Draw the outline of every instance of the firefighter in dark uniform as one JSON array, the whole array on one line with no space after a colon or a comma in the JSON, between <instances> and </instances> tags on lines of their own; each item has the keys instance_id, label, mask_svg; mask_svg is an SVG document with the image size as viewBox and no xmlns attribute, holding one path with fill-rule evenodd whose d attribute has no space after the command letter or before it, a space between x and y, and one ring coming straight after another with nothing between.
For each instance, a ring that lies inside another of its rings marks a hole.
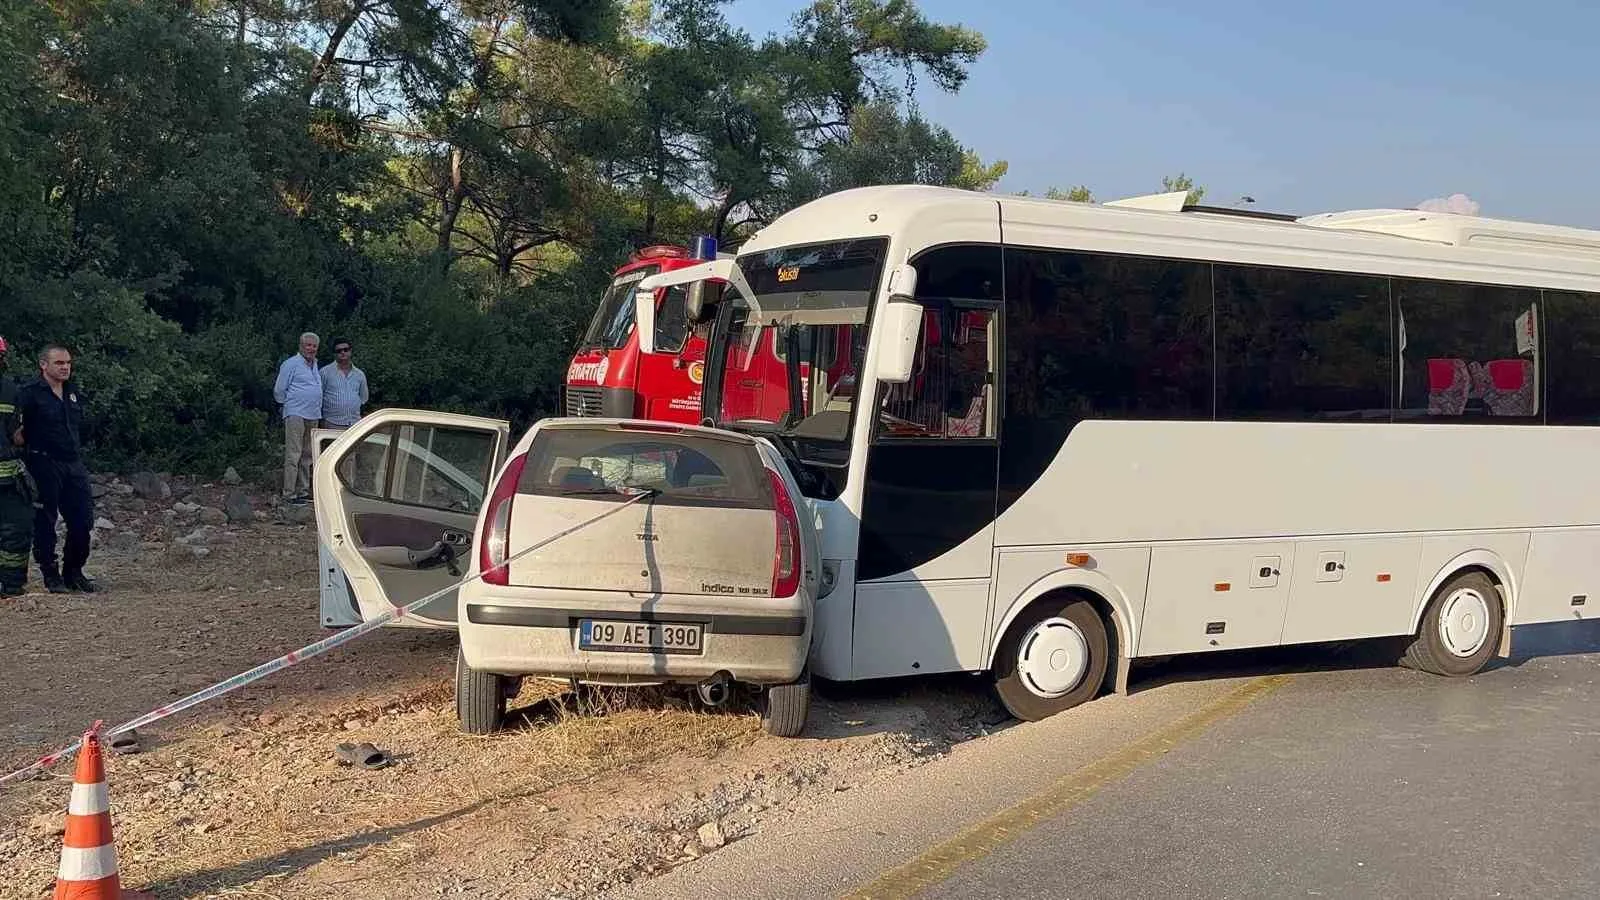
<instances>
[{"instance_id":1,"label":"firefighter in dark uniform","mask_svg":"<svg viewBox=\"0 0 1600 900\"><path fill-rule=\"evenodd\" d=\"M8 346L4 337L0 335L0 598L23 594L27 579L28 554L32 543L34 511L20 445L20 420L16 408L18 389L16 383L3 373Z\"/></svg>"},{"instance_id":2,"label":"firefighter in dark uniform","mask_svg":"<svg viewBox=\"0 0 1600 900\"><path fill-rule=\"evenodd\" d=\"M46 589L53 593L96 592L97 586L82 570L89 556L93 503L88 472L81 455L80 430L82 419L81 397L72 379L72 354L65 348L54 344L40 353L40 377L21 388L16 406L22 417L27 468L33 479L37 497L34 521L33 553L41 571ZM55 524L58 514L66 523L66 541L59 569L57 565Z\"/></svg>"}]
</instances>

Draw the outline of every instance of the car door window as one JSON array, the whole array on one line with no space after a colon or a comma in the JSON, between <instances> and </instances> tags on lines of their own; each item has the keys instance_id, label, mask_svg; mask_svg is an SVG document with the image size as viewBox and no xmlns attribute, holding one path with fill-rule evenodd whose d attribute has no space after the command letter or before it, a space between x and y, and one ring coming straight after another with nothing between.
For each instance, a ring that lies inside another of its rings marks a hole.
<instances>
[{"instance_id":1,"label":"car door window","mask_svg":"<svg viewBox=\"0 0 1600 900\"><path fill-rule=\"evenodd\" d=\"M420 507L475 514L483 503L486 485L494 459L497 434L478 430L398 423L367 434L360 445L343 456L337 473L345 487L358 496Z\"/></svg>"}]
</instances>

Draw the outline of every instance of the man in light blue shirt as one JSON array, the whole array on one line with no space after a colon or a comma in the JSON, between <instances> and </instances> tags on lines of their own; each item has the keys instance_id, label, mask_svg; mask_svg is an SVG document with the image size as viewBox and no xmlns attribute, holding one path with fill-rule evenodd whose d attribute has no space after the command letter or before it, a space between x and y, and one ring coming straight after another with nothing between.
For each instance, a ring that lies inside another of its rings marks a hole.
<instances>
[{"instance_id":1,"label":"man in light blue shirt","mask_svg":"<svg viewBox=\"0 0 1600 900\"><path fill-rule=\"evenodd\" d=\"M320 339L314 332L301 334L299 345L301 352L281 362L274 388L274 397L280 405L285 425L285 441L283 497L287 503L304 504L309 498L311 486L312 432L317 426L322 414L323 386L316 360Z\"/></svg>"},{"instance_id":2,"label":"man in light blue shirt","mask_svg":"<svg viewBox=\"0 0 1600 900\"><path fill-rule=\"evenodd\" d=\"M362 406L369 401L368 383L364 372L353 364L353 349L350 340L336 337L332 343L336 361L323 367L320 372L323 393L322 406L322 427L332 430L343 430L355 424L362 417Z\"/></svg>"}]
</instances>

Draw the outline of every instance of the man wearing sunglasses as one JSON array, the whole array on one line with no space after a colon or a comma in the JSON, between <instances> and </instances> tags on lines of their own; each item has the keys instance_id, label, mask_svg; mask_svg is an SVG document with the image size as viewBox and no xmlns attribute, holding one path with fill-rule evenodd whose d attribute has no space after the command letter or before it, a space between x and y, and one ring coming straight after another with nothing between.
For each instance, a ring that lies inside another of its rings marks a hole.
<instances>
[{"instance_id":1,"label":"man wearing sunglasses","mask_svg":"<svg viewBox=\"0 0 1600 900\"><path fill-rule=\"evenodd\" d=\"M322 427L331 430L343 430L353 425L361 418L363 405L369 402L368 382L364 372L353 364L353 345L348 339L336 338L332 343L336 360L320 369L323 395L322 410Z\"/></svg>"}]
</instances>

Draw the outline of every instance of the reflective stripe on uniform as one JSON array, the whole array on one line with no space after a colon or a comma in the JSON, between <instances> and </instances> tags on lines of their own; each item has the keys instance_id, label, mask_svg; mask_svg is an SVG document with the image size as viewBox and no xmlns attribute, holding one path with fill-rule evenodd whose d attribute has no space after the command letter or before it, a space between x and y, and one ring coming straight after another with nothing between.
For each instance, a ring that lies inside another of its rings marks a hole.
<instances>
[{"instance_id":1,"label":"reflective stripe on uniform","mask_svg":"<svg viewBox=\"0 0 1600 900\"><path fill-rule=\"evenodd\" d=\"M26 552L22 553L15 553L4 551L0 551L0 569L18 569L25 568L28 563L28 555Z\"/></svg>"},{"instance_id":2,"label":"reflective stripe on uniform","mask_svg":"<svg viewBox=\"0 0 1600 900\"><path fill-rule=\"evenodd\" d=\"M23 472L23 465L22 461L14 459L8 459L6 460L0 460L0 478L10 478L18 476Z\"/></svg>"},{"instance_id":3,"label":"reflective stripe on uniform","mask_svg":"<svg viewBox=\"0 0 1600 900\"><path fill-rule=\"evenodd\" d=\"M15 413L15 408L13 404L0 402L0 415L12 414Z\"/></svg>"}]
</instances>

